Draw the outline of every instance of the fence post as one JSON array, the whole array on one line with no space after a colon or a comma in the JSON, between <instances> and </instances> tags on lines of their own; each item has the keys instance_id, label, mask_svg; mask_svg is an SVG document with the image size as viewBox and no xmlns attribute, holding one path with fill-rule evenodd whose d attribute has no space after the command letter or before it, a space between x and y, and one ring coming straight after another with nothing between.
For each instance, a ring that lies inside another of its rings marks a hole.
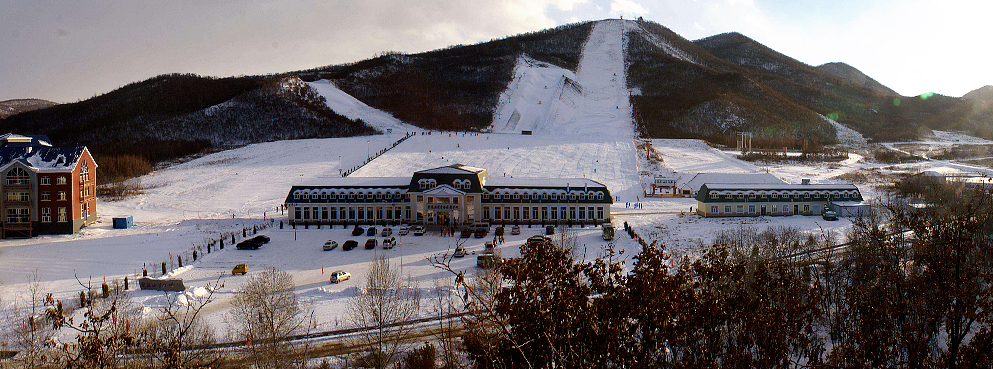
<instances>
[{"instance_id":1,"label":"fence post","mask_svg":"<svg viewBox=\"0 0 993 369\"><path fill-rule=\"evenodd\" d=\"M162 275L165 275L166 273L166 262L162 262L161 265Z\"/></svg>"}]
</instances>

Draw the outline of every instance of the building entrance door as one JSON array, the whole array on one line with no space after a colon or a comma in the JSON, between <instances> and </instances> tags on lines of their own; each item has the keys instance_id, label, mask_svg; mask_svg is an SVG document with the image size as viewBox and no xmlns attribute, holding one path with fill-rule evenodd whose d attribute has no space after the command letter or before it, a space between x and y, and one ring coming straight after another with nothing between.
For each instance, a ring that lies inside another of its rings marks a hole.
<instances>
[{"instance_id":1,"label":"building entrance door","mask_svg":"<svg viewBox=\"0 0 993 369\"><path fill-rule=\"evenodd\" d=\"M765 205L761 205L761 215L767 215L766 207Z\"/></svg>"},{"instance_id":2,"label":"building entrance door","mask_svg":"<svg viewBox=\"0 0 993 369\"><path fill-rule=\"evenodd\" d=\"M793 215L795 215L799 214L799 205L794 205L793 210Z\"/></svg>"}]
</instances>

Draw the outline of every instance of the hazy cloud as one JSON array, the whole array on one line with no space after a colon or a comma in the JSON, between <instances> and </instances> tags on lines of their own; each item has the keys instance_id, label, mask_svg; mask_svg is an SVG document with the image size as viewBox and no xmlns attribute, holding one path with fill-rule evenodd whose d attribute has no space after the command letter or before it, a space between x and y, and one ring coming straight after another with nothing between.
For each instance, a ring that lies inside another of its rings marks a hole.
<instances>
[{"instance_id":1,"label":"hazy cloud","mask_svg":"<svg viewBox=\"0 0 993 369\"><path fill-rule=\"evenodd\" d=\"M938 3L928 0L883 0L867 3L860 0L721 0L699 1L677 0L401 0L221 0L208 2L188 0L72 1L66 0L0 1L0 99L36 97L65 102L84 98L163 73L186 72L220 76L283 72L360 60L384 51L418 52L458 44L473 43L581 20L593 20L625 15L657 21L691 40L729 31L738 31L785 54L814 65L832 61L845 61L901 93L914 94L929 90L957 96L993 81L993 73L986 64L992 51L983 44L987 14L993 14L993 3L951 0Z\"/></svg>"}]
</instances>

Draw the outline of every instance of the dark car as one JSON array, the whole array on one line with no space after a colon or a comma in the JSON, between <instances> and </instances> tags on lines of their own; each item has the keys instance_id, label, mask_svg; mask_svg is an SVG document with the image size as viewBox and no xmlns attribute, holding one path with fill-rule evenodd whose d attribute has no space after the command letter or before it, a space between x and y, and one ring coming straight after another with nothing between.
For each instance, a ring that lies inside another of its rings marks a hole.
<instances>
[{"instance_id":1,"label":"dark car","mask_svg":"<svg viewBox=\"0 0 993 369\"><path fill-rule=\"evenodd\" d=\"M475 238L485 238L488 233L488 228L478 228L480 229L476 229L474 233Z\"/></svg>"},{"instance_id":2,"label":"dark car","mask_svg":"<svg viewBox=\"0 0 993 369\"><path fill-rule=\"evenodd\" d=\"M266 244L270 242L270 238L268 236L262 235L258 235L250 239L261 244Z\"/></svg>"},{"instance_id":3,"label":"dark car","mask_svg":"<svg viewBox=\"0 0 993 369\"><path fill-rule=\"evenodd\" d=\"M378 241L374 238L370 238L372 239L368 239L365 244L365 249L374 249L377 247L378 243Z\"/></svg>"},{"instance_id":4,"label":"dark car","mask_svg":"<svg viewBox=\"0 0 993 369\"><path fill-rule=\"evenodd\" d=\"M261 247L264 243L260 240L253 238L251 239L247 239L237 244L236 248L240 250L255 250Z\"/></svg>"},{"instance_id":5,"label":"dark car","mask_svg":"<svg viewBox=\"0 0 993 369\"><path fill-rule=\"evenodd\" d=\"M352 236L361 236L364 232L365 231L363 228L356 225L352 232Z\"/></svg>"},{"instance_id":6,"label":"dark car","mask_svg":"<svg viewBox=\"0 0 993 369\"><path fill-rule=\"evenodd\" d=\"M347 240L347 241L343 243L342 247L344 251L348 251L353 249L357 247L358 245L357 241L353 240Z\"/></svg>"},{"instance_id":7,"label":"dark car","mask_svg":"<svg viewBox=\"0 0 993 369\"><path fill-rule=\"evenodd\" d=\"M461 231L460 236L460 238L469 238L472 236L472 232L471 230L467 228L463 228Z\"/></svg>"},{"instance_id":8,"label":"dark car","mask_svg":"<svg viewBox=\"0 0 993 369\"><path fill-rule=\"evenodd\" d=\"M367 231L366 234L367 236L371 236L373 237L377 235L377 231L375 227L374 226L370 226Z\"/></svg>"},{"instance_id":9,"label":"dark car","mask_svg":"<svg viewBox=\"0 0 993 369\"><path fill-rule=\"evenodd\" d=\"M552 235L555 233L554 226L548 225L550 226L546 226L545 230L545 234L548 235Z\"/></svg>"}]
</instances>

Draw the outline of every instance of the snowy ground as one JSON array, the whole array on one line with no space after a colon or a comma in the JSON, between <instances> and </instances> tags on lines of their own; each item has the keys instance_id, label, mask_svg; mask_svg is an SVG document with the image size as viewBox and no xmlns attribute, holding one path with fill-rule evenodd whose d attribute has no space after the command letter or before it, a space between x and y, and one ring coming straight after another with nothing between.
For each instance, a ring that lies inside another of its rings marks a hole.
<instances>
[{"instance_id":1,"label":"snowy ground","mask_svg":"<svg viewBox=\"0 0 993 369\"><path fill-rule=\"evenodd\" d=\"M285 141L256 144L213 154L154 172L142 178L146 193L118 202L99 201L99 222L74 235L0 241L0 295L7 304L26 291L27 277L37 270L42 289L64 299L79 290L74 276L96 281L136 274L144 264L155 265L180 255L189 264L191 248L263 222L263 215L278 222L286 217L277 211L291 185L320 184L363 162L369 154L390 146L408 131L419 133L353 173L352 177L409 176L414 171L457 163L486 168L492 177L586 177L605 183L613 194L621 197L611 211L617 230L626 221L648 240L659 240L677 255L698 255L718 230L737 227L791 226L815 235L843 233L852 225L849 220L826 222L817 217L700 218L689 211L697 205L695 199L643 199L639 175L640 165L624 80L623 31L633 24L605 20L594 27L576 73L522 59L504 95L490 135L422 131L357 101L325 81L308 83L327 99L329 107L350 118L362 119L381 130L393 128L393 135ZM268 265L292 272L300 300L317 314L319 329L331 329L347 324L344 312L356 287L362 284L368 263L376 252L385 252L425 289L451 277L428 265L427 258L453 248L455 240L434 235L402 237L402 248L384 250L320 251L327 239L365 241L366 237L352 237L343 229L273 229L263 230L273 241L256 252L227 249L212 253L170 275L184 279L190 289L203 286L242 262L249 263L249 276ZM668 169L680 173L771 173L791 183L810 177L815 183L836 182L839 174L868 170L889 172L932 169L949 171L992 170L948 161L931 161L901 165L870 164L857 154L842 163L809 164L754 164L736 159L733 153L713 149L700 140L651 140ZM207 318L223 331L229 300L247 278L224 275L218 301L211 308ZM572 230L579 244L588 246L587 261L604 245L596 228ZM502 248L504 256L515 256L522 241L539 230L525 228L520 236L509 236ZM133 296L151 312L165 301L160 293L136 291ZM641 247L620 231L614 243L630 259ZM110 218L133 214L137 226L128 230L111 230ZM340 269L352 272L353 279L337 286L327 282L327 273ZM974 139L938 132L932 142L976 143ZM474 270L474 257L456 260L457 268ZM468 251L479 251L484 239L469 239ZM871 184L860 185L865 196L877 196ZM508 118L516 111L522 120L512 125ZM520 135L520 129L533 129L533 136ZM638 209L624 204L642 202Z\"/></svg>"}]
</instances>

